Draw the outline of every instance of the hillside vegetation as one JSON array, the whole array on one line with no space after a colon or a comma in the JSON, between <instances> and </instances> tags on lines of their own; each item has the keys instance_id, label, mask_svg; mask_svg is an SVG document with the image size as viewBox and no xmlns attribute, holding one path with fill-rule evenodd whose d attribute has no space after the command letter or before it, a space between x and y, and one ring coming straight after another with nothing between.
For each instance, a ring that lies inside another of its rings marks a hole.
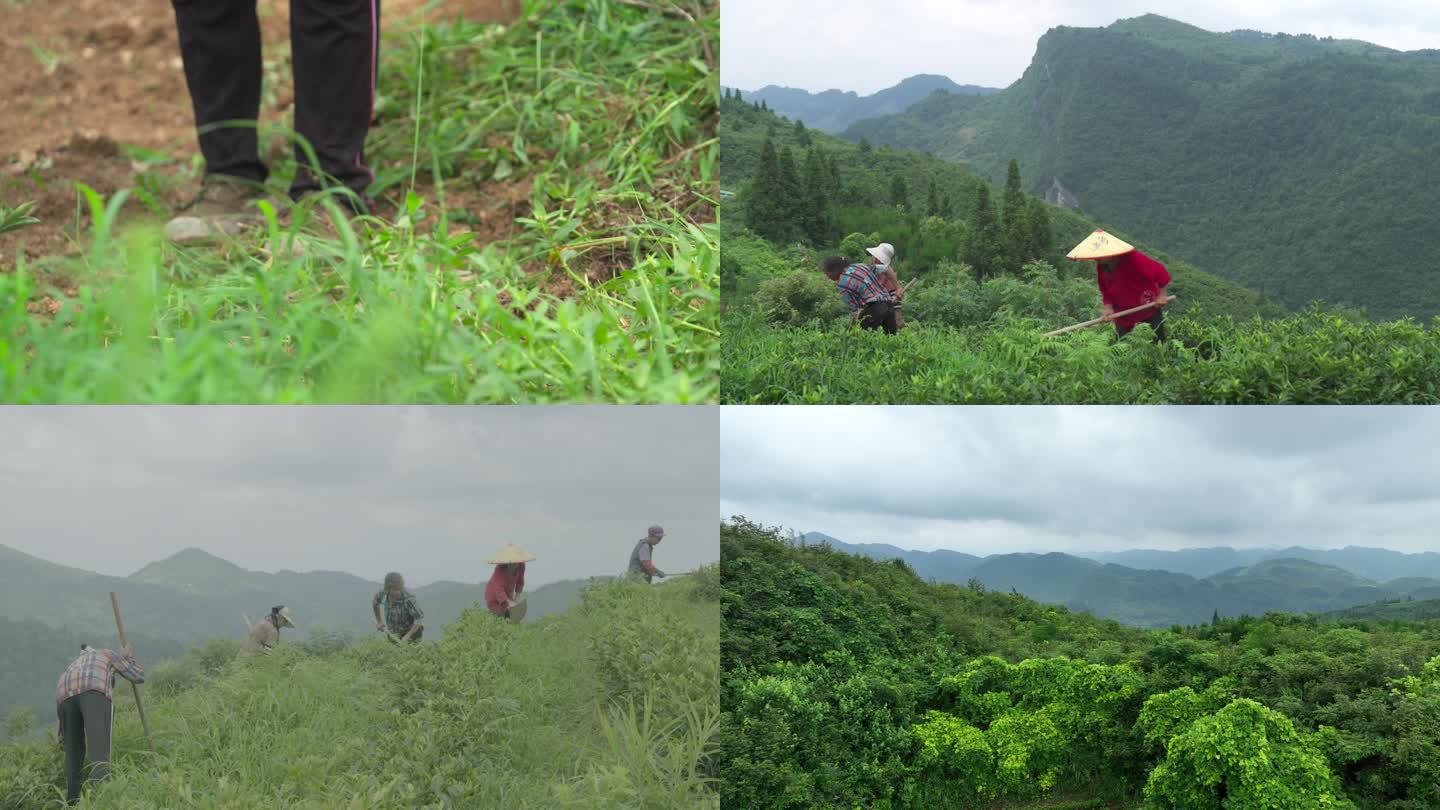
<instances>
[{"instance_id":1,"label":"hillside vegetation","mask_svg":"<svg viewBox=\"0 0 1440 810\"><path fill-rule=\"evenodd\" d=\"M1440 622L1350 623L1276 613L1161 631L1135 629L982 587L923 583L902 561L876 562L821 546L799 547L780 533L739 518L722 525L722 799L727 806L754 808L1012 807L1027 802L1198 810L1226 808L1416 810L1440 805Z\"/></svg>"},{"instance_id":2,"label":"hillside vegetation","mask_svg":"<svg viewBox=\"0 0 1440 810\"><path fill-rule=\"evenodd\" d=\"M1148 325L1118 344L1105 326L1053 339L1045 332L1096 317L1101 308L1092 265L1061 258L1098 224L1020 193L1024 174L1012 163L1004 190L995 190L960 166L915 153L837 142L732 98L722 100L722 170L728 184L740 189L722 224L721 288L724 307L721 398L728 403L1440 403L1440 327L1407 321L1373 323L1354 311L1331 309L1289 314L1272 300L1153 249L1144 238L1108 228L1165 262L1175 278L1169 290L1180 299L1167 309L1168 344L1150 346ZM900 280L914 283L903 310L909 328L892 338L854 331L835 287L817 271L819 257L834 253L856 258L879 240L895 244Z\"/></svg>"},{"instance_id":3,"label":"hillside vegetation","mask_svg":"<svg viewBox=\"0 0 1440 810\"><path fill-rule=\"evenodd\" d=\"M808 543L824 542L841 551L864 554L878 560L902 559L923 579L959 584L976 581L993 590L1016 592L1040 601L1055 603L1135 626L1154 627L1199 623L1215 617L1234 617L1275 612L1323 612L1396 599L1428 599L1440 597L1440 579L1408 574L1377 583L1343 568L1297 557L1274 556L1199 577L1155 566L1145 569L1101 562L1066 553L1012 553L978 557L947 551L921 552L880 545L851 545L817 533L804 536ZM1327 555L1304 549L1323 559Z\"/></svg>"},{"instance_id":4,"label":"hillside vegetation","mask_svg":"<svg viewBox=\"0 0 1440 810\"><path fill-rule=\"evenodd\" d=\"M479 608L467 611L441 641L401 647L374 640L358 646L285 643L269 658L235 662L235 642L213 641L180 662L155 666L142 690L158 754L148 755L128 688L117 689L115 776L89 793L83 807L137 810L165 807L254 808L472 808L481 807L718 808L714 751L718 712L718 574L713 567L661 587L609 582L586 589L583 607L533 623L510 624ZM60 753L52 735L45 741L0 747L0 809L19 810L59 807Z\"/></svg>"},{"instance_id":5,"label":"hillside vegetation","mask_svg":"<svg viewBox=\"0 0 1440 810\"><path fill-rule=\"evenodd\" d=\"M845 137L924 151L972 165L991 180L1001 180L1012 157L1030 169L1028 189L1039 193L1063 185L1087 215L1113 222L1216 273L1301 309L1314 301L1361 307L1380 318L1440 316L1440 276L1433 272L1440 236L1431 215L1440 205L1433 160L1434 144L1440 141L1440 51L1398 52L1365 43L1251 32L1213 33L1153 14L1098 28L1054 27L1040 39L1030 66L1016 83L995 96L965 98L936 94L898 115L856 123Z\"/></svg>"}]
</instances>

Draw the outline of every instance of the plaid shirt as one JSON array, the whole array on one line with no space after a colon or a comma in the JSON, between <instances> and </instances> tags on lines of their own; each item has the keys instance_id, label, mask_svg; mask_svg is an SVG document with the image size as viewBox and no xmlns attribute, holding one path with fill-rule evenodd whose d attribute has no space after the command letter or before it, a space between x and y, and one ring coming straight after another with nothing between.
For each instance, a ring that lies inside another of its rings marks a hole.
<instances>
[{"instance_id":1,"label":"plaid shirt","mask_svg":"<svg viewBox=\"0 0 1440 810\"><path fill-rule=\"evenodd\" d=\"M137 684L144 682L144 672L139 662L132 658L124 658L114 651L93 648L84 652L70 664L57 683L57 704L77 695L90 691L99 691L108 699L112 698L114 676L118 674Z\"/></svg>"},{"instance_id":2,"label":"plaid shirt","mask_svg":"<svg viewBox=\"0 0 1440 810\"><path fill-rule=\"evenodd\" d=\"M419 608L414 596L407 590L403 591L398 602L391 600L383 589L376 594L372 602L373 607L378 607L384 604L385 609L384 613L385 623L390 633L403 637L416 622L423 619L423 611Z\"/></svg>"},{"instance_id":3,"label":"plaid shirt","mask_svg":"<svg viewBox=\"0 0 1440 810\"><path fill-rule=\"evenodd\" d=\"M891 293L881 285L875 268L864 264L853 264L845 269L837 283L843 298L851 311L855 312L876 301L892 301Z\"/></svg>"}]
</instances>

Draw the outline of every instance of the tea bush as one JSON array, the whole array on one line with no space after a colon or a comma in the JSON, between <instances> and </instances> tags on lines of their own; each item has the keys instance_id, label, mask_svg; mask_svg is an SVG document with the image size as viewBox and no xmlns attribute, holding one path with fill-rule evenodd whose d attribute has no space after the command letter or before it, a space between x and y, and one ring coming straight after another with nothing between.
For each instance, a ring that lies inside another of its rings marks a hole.
<instances>
[{"instance_id":1,"label":"tea bush","mask_svg":"<svg viewBox=\"0 0 1440 810\"><path fill-rule=\"evenodd\" d=\"M156 672L171 672L142 686L157 753L148 754L128 688L117 688L114 774L108 782L91 786L84 806L109 810L151 810L158 807L210 807L240 810L359 808L719 808L714 766L718 717L718 605L682 576L673 584L602 583L584 608L522 624L504 622L477 605L447 627L441 641L399 646L377 638L341 649L338 638L321 637L315 645L283 640L272 655L237 661L213 643ZM0 810L61 808L61 757L52 732L45 740L0 747ZM613 693L617 668L642 675Z\"/></svg>"},{"instance_id":2,"label":"tea bush","mask_svg":"<svg viewBox=\"0 0 1440 810\"><path fill-rule=\"evenodd\" d=\"M1054 325L1021 315L990 325L955 328L918 322L894 337L838 325L797 329L769 326L757 317L729 316L722 348L722 403L930 403L1297 404L1440 403L1440 323L1425 326L1411 321L1371 323L1315 310L1280 320L1239 322L1198 313L1167 320L1170 342L1154 345L1145 324L1121 342L1101 328L1054 338L1043 336Z\"/></svg>"}]
</instances>

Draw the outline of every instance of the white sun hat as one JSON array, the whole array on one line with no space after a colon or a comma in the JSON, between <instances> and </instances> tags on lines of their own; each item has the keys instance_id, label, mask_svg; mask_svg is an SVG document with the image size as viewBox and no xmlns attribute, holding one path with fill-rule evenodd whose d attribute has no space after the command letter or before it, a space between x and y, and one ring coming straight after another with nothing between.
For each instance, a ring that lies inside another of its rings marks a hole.
<instances>
[{"instance_id":1,"label":"white sun hat","mask_svg":"<svg viewBox=\"0 0 1440 810\"><path fill-rule=\"evenodd\" d=\"M888 266L893 260L895 251L893 247L890 243L882 243L875 247L867 248L868 253L882 264Z\"/></svg>"}]
</instances>

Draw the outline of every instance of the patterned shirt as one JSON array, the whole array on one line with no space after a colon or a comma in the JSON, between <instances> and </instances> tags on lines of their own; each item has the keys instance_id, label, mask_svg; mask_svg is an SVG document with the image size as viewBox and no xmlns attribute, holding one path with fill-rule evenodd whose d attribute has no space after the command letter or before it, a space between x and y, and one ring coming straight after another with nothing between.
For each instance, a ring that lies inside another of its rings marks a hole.
<instances>
[{"instance_id":1,"label":"patterned shirt","mask_svg":"<svg viewBox=\"0 0 1440 810\"><path fill-rule=\"evenodd\" d=\"M385 608L384 615L386 627L391 634L404 637L415 623L423 619L423 611L418 607L413 594L405 590L398 601L390 599L383 589L375 595L371 605L378 607L383 603Z\"/></svg>"},{"instance_id":2,"label":"patterned shirt","mask_svg":"<svg viewBox=\"0 0 1440 810\"><path fill-rule=\"evenodd\" d=\"M863 264L852 264L845 269L837 283L843 298L851 311L855 312L876 301L892 302L891 293L881 285L876 268Z\"/></svg>"},{"instance_id":3,"label":"patterned shirt","mask_svg":"<svg viewBox=\"0 0 1440 810\"><path fill-rule=\"evenodd\" d=\"M132 658L125 658L111 650L90 648L83 653L70 664L57 683L57 704L87 691L99 691L108 699L112 698L114 675L120 675L136 684L144 682L144 672L139 662Z\"/></svg>"}]
</instances>

